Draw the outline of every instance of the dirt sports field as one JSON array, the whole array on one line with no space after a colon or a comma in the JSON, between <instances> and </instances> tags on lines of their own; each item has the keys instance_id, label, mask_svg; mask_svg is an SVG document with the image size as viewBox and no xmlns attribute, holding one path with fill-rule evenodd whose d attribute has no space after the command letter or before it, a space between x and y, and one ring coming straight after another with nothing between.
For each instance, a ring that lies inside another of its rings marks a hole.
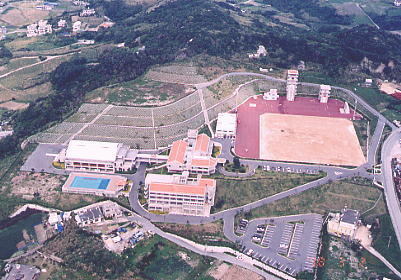
<instances>
[{"instance_id":1,"label":"dirt sports field","mask_svg":"<svg viewBox=\"0 0 401 280\"><path fill-rule=\"evenodd\" d=\"M269 100L264 100L261 95L249 98L237 108L237 117L238 121L237 126L237 135L235 143L235 152L239 157L259 159L260 157L260 145L259 141L261 132L260 131L260 116L266 113L289 115L297 115L323 117L346 119L360 119L363 117L351 110L349 114L341 114L340 109L345 105L342 101L334 99L329 99L328 103L324 104L320 103L316 97L297 97L293 103L286 100L285 96L281 96L278 100L273 101Z\"/></svg>"},{"instance_id":2,"label":"dirt sports field","mask_svg":"<svg viewBox=\"0 0 401 280\"><path fill-rule=\"evenodd\" d=\"M351 121L346 119L308 116L275 114L267 113L260 116L260 159L297 162L304 162L320 164L344 165L351 166L358 166L364 163L365 159L358 140L355 130Z\"/></svg>"}]
</instances>

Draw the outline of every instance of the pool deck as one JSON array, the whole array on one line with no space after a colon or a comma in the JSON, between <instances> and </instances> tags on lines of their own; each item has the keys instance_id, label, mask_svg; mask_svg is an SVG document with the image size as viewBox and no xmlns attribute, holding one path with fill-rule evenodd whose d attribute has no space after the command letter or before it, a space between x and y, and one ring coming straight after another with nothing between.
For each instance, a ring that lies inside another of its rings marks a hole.
<instances>
[{"instance_id":1,"label":"pool deck","mask_svg":"<svg viewBox=\"0 0 401 280\"><path fill-rule=\"evenodd\" d=\"M104 195L112 197L116 197L120 191L124 189L124 188L127 183L127 178L122 176L116 175L97 174L89 173L78 173L72 172L69 176L62 188L63 192L73 193L88 194L100 195ZM94 180L98 180L102 179L105 180L109 180L106 188L93 187L89 186L83 187L74 186L75 179L80 179L80 177L85 178L93 178Z\"/></svg>"}]
</instances>

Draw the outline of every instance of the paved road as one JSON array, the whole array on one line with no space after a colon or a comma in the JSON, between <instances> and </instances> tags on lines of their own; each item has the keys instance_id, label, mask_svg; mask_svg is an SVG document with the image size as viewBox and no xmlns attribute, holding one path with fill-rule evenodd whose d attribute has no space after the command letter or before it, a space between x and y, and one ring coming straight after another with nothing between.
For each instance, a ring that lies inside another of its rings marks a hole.
<instances>
[{"instance_id":1,"label":"paved road","mask_svg":"<svg viewBox=\"0 0 401 280\"><path fill-rule=\"evenodd\" d=\"M395 130L386 140L383 145L381 152L382 166L382 176L384 188L385 197L387 205L388 210L391 218L394 229L398 240L399 246L401 249L401 209L400 205L395 189L391 165L391 160L393 156L393 149L397 144L398 146L401 136L400 130Z\"/></svg>"},{"instance_id":2,"label":"paved road","mask_svg":"<svg viewBox=\"0 0 401 280\"><path fill-rule=\"evenodd\" d=\"M368 152L368 163L372 166L376 164L376 160L377 150L379 146L382 134L385 126L385 122L381 120L379 120L377 124L373 135L370 139L369 147Z\"/></svg>"},{"instance_id":3,"label":"paved road","mask_svg":"<svg viewBox=\"0 0 401 280\"><path fill-rule=\"evenodd\" d=\"M271 280L281 279L266 272L256 267L250 263L236 258L227 254L219 252L211 252L207 250L207 246L202 250L199 246L195 246L195 245L187 242L181 238L163 231L154 225L148 220L138 215L135 215L129 218L132 221L138 222L142 224L146 230L150 230L164 238L178 245L196 253L202 255L215 258L238 266L243 267L265 277L266 279ZM252 262L257 263L258 262Z\"/></svg>"}]
</instances>

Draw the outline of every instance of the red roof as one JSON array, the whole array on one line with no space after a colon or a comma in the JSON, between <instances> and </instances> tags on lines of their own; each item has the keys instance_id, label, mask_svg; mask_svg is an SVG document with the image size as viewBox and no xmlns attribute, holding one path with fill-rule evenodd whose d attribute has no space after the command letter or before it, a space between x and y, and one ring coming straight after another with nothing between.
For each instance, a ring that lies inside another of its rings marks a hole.
<instances>
[{"instance_id":1,"label":"red roof","mask_svg":"<svg viewBox=\"0 0 401 280\"><path fill-rule=\"evenodd\" d=\"M168 160L167 162L169 163L174 162L184 163L185 153L188 145L187 142L186 142L182 140L179 140L174 142L171 148Z\"/></svg>"},{"instance_id":2,"label":"red roof","mask_svg":"<svg viewBox=\"0 0 401 280\"><path fill-rule=\"evenodd\" d=\"M196 143L195 146L194 151L200 151L205 153L207 152L209 147L210 137L205 134L199 134L196 139Z\"/></svg>"},{"instance_id":3,"label":"red roof","mask_svg":"<svg viewBox=\"0 0 401 280\"><path fill-rule=\"evenodd\" d=\"M215 186L216 182L212 179L200 179L199 184L197 185L176 184L172 183L151 183L149 186L149 191L152 192L177 193L186 194L191 194L204 195L206 192L207 186Z\"/></svg>"},{"instance_id":4,"label":"red roof","mask_svg":"<svg viewBox=\"0 0 401 280\"><path fill-rule=\"evenodd\" d=\"M192 159L191 165L194 166L208 166L206 167L215 166L217 164L217 160L214 158L211 157L207 159L198 159L196 158Z\"/></svg>"}]
</instances>

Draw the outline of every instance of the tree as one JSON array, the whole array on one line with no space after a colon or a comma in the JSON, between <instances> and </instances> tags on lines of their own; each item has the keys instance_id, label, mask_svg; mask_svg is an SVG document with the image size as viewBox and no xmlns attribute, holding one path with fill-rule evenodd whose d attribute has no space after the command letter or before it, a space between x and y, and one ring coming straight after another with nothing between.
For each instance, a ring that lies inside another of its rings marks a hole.
<instances>
[{"instance_id":1,"label":"tree","mask_svg":"<svg viewBox=\"0 0 401 280\"><path fill-rule=\"evenodd\" d=\"M233 159L234 168L237 169L239 169L241 166L239 157L235 156Z\"/></svg>"}]
</instances>

